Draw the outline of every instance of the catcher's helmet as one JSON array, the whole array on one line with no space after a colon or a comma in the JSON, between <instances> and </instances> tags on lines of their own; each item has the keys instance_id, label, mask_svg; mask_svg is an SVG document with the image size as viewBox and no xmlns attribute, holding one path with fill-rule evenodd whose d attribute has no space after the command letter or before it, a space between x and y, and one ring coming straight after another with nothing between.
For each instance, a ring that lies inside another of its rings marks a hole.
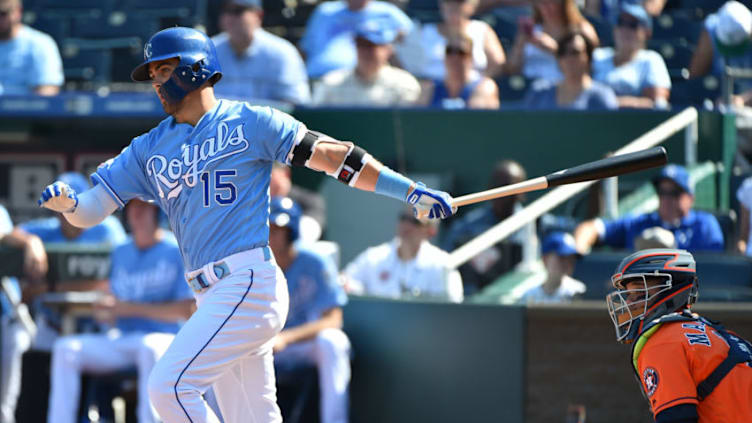
<instances>
[{"instance_id":1,"label":"catcher's helmet","mask_svg":"<svg viewBox=\"0 0 752 423\"><path fill-rule=\"evenodd\" d=\"M688 251L675 249L650 249L636 252L622 260L612 277L612 283L616 290L607 296L608 310L616 329L617 341L631 343L641 334L646 324L659 317L689 307L696 301L698 289L695 260Z\"/></svg>"},{"instance_id":2,"label":"catcher's helmet","mask_svg":"<svg viewBox=\"0 0 752 423\"><path fill-rule=\"evenodd\" d=\"M134 81L149 81L148 65L153 62L175 58L181 60L169 80L161 85L162 94L169 103L176 103L182 100L188 93L197 89L210 79L214 84L221 78L222 74L213 42L203 33L195 29L182 27L173 27L158 32L151 37L144 47L144 62L135 68L130 75Z\"/></svg>"},{"instance_id":3,"label":"catcher's helmet","mask_svg":"<svg viewBox=\"0 0 752 423\"><path fill-rule=\"evenodd\" d=\"M293 242L299 238L300 228L300 220L302 215L302 211L294 201L288 197L272 197L270 205L270 213L269 220L271 225L282 227L288 227L290 231L290 241Z\"/></svg>"}]
</instances>

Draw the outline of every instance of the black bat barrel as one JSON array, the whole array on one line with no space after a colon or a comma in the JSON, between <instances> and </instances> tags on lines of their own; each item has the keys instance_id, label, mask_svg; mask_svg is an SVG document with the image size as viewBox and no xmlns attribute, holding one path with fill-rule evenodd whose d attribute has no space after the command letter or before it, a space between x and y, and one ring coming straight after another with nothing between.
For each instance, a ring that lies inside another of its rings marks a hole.
<instances>
[{"instance_id":1,"label":"black bat barrel","mask_svg":"<svg viewBox=\"0 0 752 423\"><path fill-rule=\"evenodd\" d=\"M656 147L626 154L614 156L581 165L546 175L549 187L606 178L664 165L667 161L667 154L664 147Z\"/></svg>"}]
</instances>

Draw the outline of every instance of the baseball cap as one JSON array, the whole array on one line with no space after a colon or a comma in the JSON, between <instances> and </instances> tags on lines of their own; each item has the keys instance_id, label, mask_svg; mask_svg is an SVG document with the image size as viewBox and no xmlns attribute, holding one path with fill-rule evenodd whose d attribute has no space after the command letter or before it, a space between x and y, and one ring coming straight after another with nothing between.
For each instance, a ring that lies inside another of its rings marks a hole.
<instances>
[{"instance_id":1,"label":"baseball cap","mask_svg":"<svg viewBox=\"0 0 752 423\"><path fill-rule=\"evenodd\" d=\"M634 18L645 28L652 30L652 19L642 5L637 3L625 3L620 6L620 14L626 14Z\"/></svg>"},{"instance_id":2,"label":"baseball cap","mask_svg":"<svg viewBox=\"0 0 752 423\"><path fill-rule=\"evenodd\" d=\"M72 187L77 193L81 193L91 188L87 179L83 174L76 172L66 172L61 174L57 177L57 181L63 182Z\"/></svg>"},{"instance_id":3,"label":"baseball cap","mask_svg":"<svg viewBox=\"0 0 752 423\"><path fill-rule=\"evenodd\" d=\"M380 45L390 44L394 42L397 37L398 33L395 27L386 21L380 20L366 20L357 26L355 32L355 37L365 39L375 44Z\"/></svg>"},{"instance_id":4,"label":"baseball cap","mask_svg":"<svg viewBox=\"0 0 752 423\"><path fill-rule=\"evenodd\" d=\"M656 188L661 180L668 179L674 182L686 192L694 196L694 188L688 171L682 166L674 164L669 164L663 168L659 176L653 179L653 183Z\"/></svg>"},{"instance_id":5,"label":"baseball cap","mask_svg":"<svg viewBox=\"0 0 752 423\"><path fill-rule=\"evenodd\" d=\"M750 38L752 35L752 13L748 8L738 1L728 1L717 11L717 22L715 28L715 42L718 49L721 54L727 56L735 56L743 53L750 47Z\"/></svg>"},{"instance_id":6,"label":"baseball cap","mask_svg":"<svg viewBox=\"0 0 752 423\"><path fill-rule=\"evenodd\" d=\"M571 234L564 232L554 232L545 237L541 249L542 254L554 253L561 256L579 255L575 245L575 239Z\"/></svg>"}]
</instances>

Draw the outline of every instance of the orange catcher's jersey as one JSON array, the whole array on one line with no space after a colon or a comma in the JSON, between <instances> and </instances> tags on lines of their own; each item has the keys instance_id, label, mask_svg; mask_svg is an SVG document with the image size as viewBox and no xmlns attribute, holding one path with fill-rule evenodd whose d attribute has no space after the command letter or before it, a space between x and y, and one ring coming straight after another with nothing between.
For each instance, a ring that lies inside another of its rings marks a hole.
<instances>
[{"instance_id":1,"label":"orange catcher's jersey","mask_svg":"<svg viewBox=\"0 0 752 423\"><path fill-rule=\"evenodd\" d=\"M737 364L722 380L709 396L702 401L698 400L697 387L727 357L729 348L724 338L711 327L699 321L665 323L648 339L639 355L637 365L641 383L655 417L662 411L680 404L696 404L700 422L726 423L745 422L752 422L752 368L746 363Z\"/></svg>"}]
</instances>

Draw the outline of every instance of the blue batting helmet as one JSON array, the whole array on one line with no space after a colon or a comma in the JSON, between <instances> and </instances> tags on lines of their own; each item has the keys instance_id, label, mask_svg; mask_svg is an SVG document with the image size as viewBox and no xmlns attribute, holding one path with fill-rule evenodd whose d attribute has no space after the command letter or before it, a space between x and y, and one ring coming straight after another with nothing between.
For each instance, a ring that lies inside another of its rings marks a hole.
<instances>
[{"instance_id":1,"label":"blue batting helmet","mask_svg":"<svg viewBox=\"0 0 752 423\"><path fill-rule=\"evenodd\" d=\"M302 215L302 211L293 200L288 197L272 197L270 205L270 212L269 221L271 225L282 227L288 227L290 230L290 240L294 242L299 238L299 232L300 220Z\"/></svg>"},{"instance_id":2,"label":"blue batting helmet","mask_svg":"<svg viewBox=\"0 0 752 423\"><path fill-rule=\"evenodd\" d=\"M199 88L207 81L212 80L215 84L222 76L220 65L218 61L214 44L206 34L191 28L175 27L159 31L151 37L144 47L144 62L132 71L131 78L135 81L149 81L148 65L153 62L175 58L181 60L169 80L162 85L162 94L169 103L176 103L180 101L190 92Z\"/></svg>"}]
</instances>

